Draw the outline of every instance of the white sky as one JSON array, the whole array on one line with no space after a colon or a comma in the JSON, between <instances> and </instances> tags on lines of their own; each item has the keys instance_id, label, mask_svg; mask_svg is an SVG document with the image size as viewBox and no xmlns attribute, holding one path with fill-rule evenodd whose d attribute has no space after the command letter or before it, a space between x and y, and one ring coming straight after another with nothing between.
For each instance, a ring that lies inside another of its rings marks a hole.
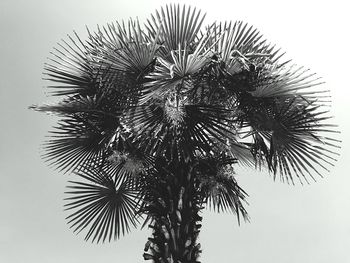
<instances>
[{"instance_id":1,"label":"white sky","mask_svg":"<svg viewBox=\"0 0 350 263\"><path fill-rule=\"evenodd\" d=\"M288 58L293 58L295 63L309 67L323 77L333 96L332 112L342 132L341 138L343 142L339 161L329 174L309 186L289 186L272 180L268 175L245 170L239 173L238 180L249 195L251 223L238 226L233 215L205 213L200 239L203 250L201 261L205 263L219 262L270 263L339 263L350 262L350 205L349 176L350 164L349 121L348 114L350 110L348 77L349 47L349 16L345 1L231 1L216 0L212 1L185 1L207 12L207 23L216 20L243 20L257 27L266 37L286 51ZM62 199L65 185L70 176L59 174L46 166L39 156L39 147L53 122L49 116L26 110L29 105L46 101L42 69L49 53L59 40L74 30L83 33L85 25L92 27L113 21L138 16L141 21L167 1L105 0L91 1L1 0L0 5L0 163L0 263L73 263L118 262L129 263L142 262L143 246L150 232L137 230L116 242L100 245L85 242L82 235L75 236L65 224Z\"/></svg>"}]
</instances>

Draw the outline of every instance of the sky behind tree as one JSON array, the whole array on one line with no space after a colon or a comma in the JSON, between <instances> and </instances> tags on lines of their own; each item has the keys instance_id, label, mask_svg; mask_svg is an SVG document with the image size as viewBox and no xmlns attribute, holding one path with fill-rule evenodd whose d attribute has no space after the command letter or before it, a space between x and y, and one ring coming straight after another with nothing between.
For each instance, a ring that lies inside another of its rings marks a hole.
<instances>
[{"instance_id":1,"label":"sky behind tree","mask_svg":"<svg viewBox=\"0 0 350 263\"><path fill-rule=\"evenodd\" d=\"M234 262L255 263L259 262L308 263L350 262L348 250L350 243L350 190L348 192L350 160L349 88L347 83L349 54L346 49L350 45L347 26L350 22L344 1L321 2L296 0L283 3L279 1L192 1L184 1L207 13L206 22L233 20L242 20L256 27L270 41L286 51L286 59L292 58L296 64L309 67L325 80L324 88L329 89L333 100L331 111L342 134L338 137L343 141L339 160L329 174L324 172L324 178L317 178L317 182L302 186L293 186L274 181L270 175L243 168L237 168L237 180L249 195L247 208L252 222L238 226L235 216L230 214L216 214L208 211L204 212L203 228L199 238L203 251L201 259L203 263L219 262L224 263ZM47 166L40 157L42 144L48 131L55 122L55 117L27 110L29 105L53 100L45 95L47 82L42 79L43 66L56 43L75 30L84 38L86 25L93 30L97 24L102 26L113 21L137 17L143 22L156 9L167 3L167 1L106 0L90 1L1 0L0 5L0 119L1 123L0 172L0 262L13 263L80 263L108 262L113 261L127 263L143 262L142 250L151 230L136 229L116 242L95 245L84 241L84 235L74 235L63 220L67 214L63 210L63 193L70 175L62 175Z\"/></svg>"}]
</instances>

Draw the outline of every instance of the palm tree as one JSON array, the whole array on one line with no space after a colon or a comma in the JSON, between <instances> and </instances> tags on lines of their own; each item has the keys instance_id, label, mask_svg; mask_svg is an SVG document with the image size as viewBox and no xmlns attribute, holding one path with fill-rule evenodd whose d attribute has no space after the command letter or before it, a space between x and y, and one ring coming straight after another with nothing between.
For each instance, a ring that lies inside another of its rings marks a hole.
<instances>
[{"instance_id":1,"label":"palm tree","mask_svg":"<svg viewBox=\"0 0 350 263\"><path fill-rule=\"evenodd\" d=\"M236 183L234 168L238 164L262 169L266 167L273 176L292 184L296 181L307 182L322 170L326 170L334 164L338 141L326 135L334 131L332 125L325 123L329 118L323 107L329 102L329 95L320 87L321 81L302 67L297 67L290 62L282 59L283 53L267 42L256 29L241 22L214 23L203 27L205 15L188 6L169 5L155 12L143 27L138 20L108 25L93 32L88 31L88 40L82 41L77 34L60 44L45 67L46 78L54 84L50 86L52 95L60 98L59 103L34 106L35 110L53 113L61 118L45 145L44 159L62 172L74 174L77 179L69 182L65 207L72 213L66 218L75 232L87 231L85 239L100 242L119 238L139 223L152 228L152 234L145 246L143 257L158 262L197 263L201 250L197 239L201 226L201 209L208 207L218 211L232 211L240 221L249 219L244 206L248 194Z\"/></svg>"}]
</instances>

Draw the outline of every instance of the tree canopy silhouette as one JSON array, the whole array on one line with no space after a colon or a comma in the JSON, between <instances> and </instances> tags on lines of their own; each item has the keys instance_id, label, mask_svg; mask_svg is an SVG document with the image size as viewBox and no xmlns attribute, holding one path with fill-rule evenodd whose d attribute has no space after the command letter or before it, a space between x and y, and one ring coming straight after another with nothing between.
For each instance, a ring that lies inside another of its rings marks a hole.
<instances>
[{"instance_id":1,"label":"tree canopy silhouette","mask_svg":"<svg viewBox=\"0 0 350 263\"><path fill-rule=\"evenodd\" d=\"M66 219L75 232L86 231L85 238L97 242L116 239L141 223L152 228L152 235L146 243L144 257L155 262L197 262L201 247L197 240L201 225L201 209L208 206L216 211L231 211L240 219L249 220L245 206L247 194L236 182L234 166L241 165L257 168L266 167L273 176L292 184L296 181L306 182L330 168L336 160L339 141L331 136L336 132L328 114L329 94L322 87L322 82L316 75L284 58L284 53L268 42L257 29L242 22L216 22L204 26L205 15L189 6L169 5L155 12L143 26L138 20L111 24L98 28L96 32L88 31L88 40L83 40L75 33L56 47L49 62L45 67L45 76L51 83L51 95L61 98L58 103L33 106L35 110L52 113L61 118L45 145L44 160L64 173L72 173L75 179L69 181L65 208L72 212Z\"/></svg>"}]
</instances>

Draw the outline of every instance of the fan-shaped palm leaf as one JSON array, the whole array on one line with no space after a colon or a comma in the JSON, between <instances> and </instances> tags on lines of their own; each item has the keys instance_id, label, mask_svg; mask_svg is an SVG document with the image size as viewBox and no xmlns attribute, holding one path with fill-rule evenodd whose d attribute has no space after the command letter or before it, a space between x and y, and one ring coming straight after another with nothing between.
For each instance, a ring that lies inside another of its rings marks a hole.
<instances>
[{"instance_id":1,"label":"fan-shaped palm leaf","mask_svg":"<svg viewBox=\"0 0 350 263\"><path fill-rule=\"evenodd\" d=\"M92 97L88 96L84 97L76 95L69 98L55 105L45 105L37 107L37 110L55 113L64 117L58 124L55 131L51 132L51 138L46 142L44 146L47 152L44 155L45 158L61 170L69 171L77 168L84 163L88 163L101 157L104 153L111 140L115 134L117 129L120 125L119 119L123 106L118 101L122 97L119 92L115 91L114 93L109 92L100 97L96 96Z\"/></svg>"},{"instance_id":2,"label":"fan-shaped palm leaf","mask_svg":"<svg viewBox=\"0 0 350 263\"><path fill-rule=\"evenodd\" d=\"M302 177L307 181L306 174L313 178L312 172L321 175L318 169L323 169L328 170L327 166L334 164L336 154L331 148L337 148L338 141L321 134L336 132L330 128L334 125L322 123L324 121L330 119L325 112L320 111L318 105L305 103L301 103L296 99L289 99L281 101L275 101L269 106L265 105L252 112L249 118L253 127L254 149L255 156L265 156L270 169L276 174L279 170L281 177L293 182L293 174L299 178Z\"/></svg>"},{"instance_id":3,"label":"fan-shaped palm leaf","mask_svg":"<svg viewBox=\"0 0 350 263\"><path fill-rule=\"evenodd\" d=\"M46 152L43 156L49 163L66 172L75 170L85 163L94 162L102 157L107 146L113 134L112 130L108 135L99 129L97 121L103 121L98 115L95 123L90 120L75 116L75 118L66 118L60 121L59 122L56 131L51 131L51 138L44 145ZM107 124L111 125L108 119Z\"/></svg>"},{"instance_id":4,"label":"fan-shaped palm leaf","mask_svg":"<svg viewBox=\"0 0 350 263\"><path fill-rule=\"evenodd\" d=\"M181 10L180 5L171 5L166 5L166 7L156 11L155 15L152 15L146 26L152 38L154 38L160 30L159 42L162 44L160 51L161 57L167 59L171 56L171 51L179 49L181 50L187 48L195 43L197 39L199 31L206 15L201 15L201 12L195 9L191 10L191 7L186 7L185 4Z\"/></svg>"},{"instance_id":5,"label":"fan-shaped palm leaf","mask_svg":"<svg viewBox=\"0 0 350 263\"><path fill-rule=\"evenodd\" d=\"M189 81L190 76L196 73L210 62L209 53L210 49L204 49L208 39L202 37L202 40L198 42L196 48L191 52L186 45L182 48L179 44L177 49L171 51L171 58L167 60L161 57L157 58L157 63L154 69L150 74L146 76L147 81L142 88L143 95L140 102L142 104L153 98L165 97L175 90L180 93L184 93L192 88Z\"/></svg>"},{"instance_id":6,"label":"fan-shaped palm leaf","mask_svg":"<svg viewBox=\"0 0 350 263\"><path fill-rule=\"evenodd\" d=\"M87 182L74 181L70 181L71 185L67 187L72 190L65 192L71 196L64 199L70 202L65 205L67 210L72 210L72 214L67 217L69 223L75 232L80 232L85 229L88 229L85 239L91 239L98 242L107 240L116 239L130 231L130 225L135 227L138 222L135 212L138 206L137 201L139 195L135 188L134 183L129 180L120 180L121 176L113 179L110 175L101 170L94 169L89 171L89 169L77 174Z\"/></svg>"},{"instance_id":7,"label":"fan-shaped palm leaf","mask_svg":"<svg viewBox=\"0 0 350 263\"><path fill-rule=\"evenodd\" d=\"M96 67L88 49L87 45L82 42L77 34L75 32L76 39L70 36L68 36L71 43L63 40L63 44L58 43L59 48L55 48L55 52L51 53L50 63L45 65L45 79L54 82L61 84L59 85L52 85L48 87L55 89L52 93L54 95L70 95L75 94L88 95L95 94L99 86L101 74L104 75L100 65Z\"/></svg>"},{"instance_id":8,"label":"fan-shaped palm leaf","mask_svg":"<svg viewBox=\"0 0 350 263\"><path fill-rule=\"evenodd\" d=\"M212 53L217 55L219 60L224 63L228 70L233 67L234 62L239 55L243 60L248 60L252 63L257 64L264 62L272 63L281 57L282 55L277 56L280 50L273 50L276 48L268 44L261 34L256 28L240 21L233 22L215 23L208 27L206 33L210 39L207 44L208 46L213 45Z\"/></svg>"},{"instance_id":9,"label":"fan-shaped palm leaf","mask_svg":"<svg viewBox=\"0 0 350 263\"><path fill-rule=\"evenodd\" d=\"M260 68L259 77L252 81L251 84L254 87L250 93L255 97L271 97L302 96L302 99L313 101L320 103L326 103L330 96L327 94L327 90L322 89L321 85L323 82L314 73L310 73L309 70L302 67L298 67L295 65L291 65L289 62L282 65Z\"/></svg>"},{"instance_id":10,"label":"fan-shaped palm leaf","mask_svg":"<svg viewBox=\"0 0 350 263\"><path fill-rule=\"evenodd\" d=\"M149 70L148 68L154 59L157 50L159 45L157 44L159 32L156 32L155 38L149 38L142 30L138 20L136 21L130 20L127 25L118 23L116 25L111 24L96 33L96 35L91 37L94 41L99 43L100 47L95 55L96 59L102 60L101 62L106 64L114 70L121 71L135 76L141 79Z\"/></svg>"}]
</instances>

